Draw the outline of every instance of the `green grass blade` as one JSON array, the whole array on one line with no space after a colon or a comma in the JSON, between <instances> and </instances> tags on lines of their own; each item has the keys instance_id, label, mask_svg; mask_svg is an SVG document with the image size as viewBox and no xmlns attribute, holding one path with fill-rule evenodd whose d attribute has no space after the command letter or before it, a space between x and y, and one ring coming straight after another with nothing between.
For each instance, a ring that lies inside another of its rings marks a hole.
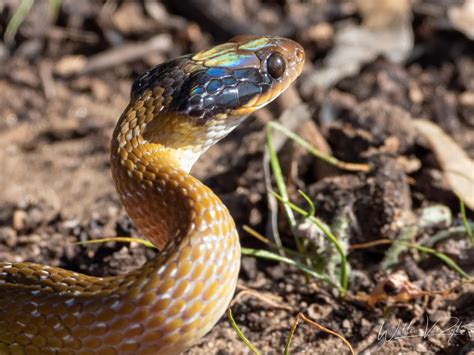
<instances>
[{"instance_id":1,"label":"green grass blade","mask_svg":"<svg viewBox=\"0 0 474 355\"><path fill-rule=\"evenodd\" d=\"M289 248L283 247L278 246L277 244L272 242L268 239L264 237L254 229L250 227L247 225L243 225L243 230L253 237L277 251L282 251L282 255L286 256L287 254L291 255L300 259L303 259L305 256L297 251L294 250Z\"/></svg>"},{"instance_id":2,"label":"green grass blade","mask_svg":"<svg viewBox=\"0 0 474 355\"><path fill-rule=\"evenodd\" d=\"M48 3L48 13L53 22L56 21L56 20L58 16L61 3L62 0L49 0Z\"/></svg>"},{"instance_id":3,"label":"green grass blade","mask_svg":"<svg viewBox=\"0 0 474 355\"><path fill-rule=\"evenodd\" d=\"M269 152L270 158L270 162L272 170L278 190L280 194L284 200L289 201L287 189L283 176L280 163L275 149L274 150L272 135L272 129L270 125L267 125L266 133L267 141L267 145ZM284 209L287 216L295 243L298 250L301 254L305 254L305 249L298 237L293 232L296 227L296 219L294 214L291 208L284 204Z\"/></svg>"},{"instance_id":4,"label":"green grass blade","mask_svg":"<svg viewBox=\"0 0 474 355\"><path fill-rule=\"evenodd\" d=\"M266 250L261 250L249 248L242 248L241 250L242 254L256 257L268 260L276 261L285 263L296 267L307 274L317 279L322 280L334 287L339 288L330 278L324 275L305 265L294 260L271 252Z\"/></svg>"},{"instance_id":5,"label":"green grass blade","mask_svg":"<svg viewBox=\"0 0 474 355\"><path fill-rule=\"evenodd\" d=\"M445 230L443 230L434 235L424 242L423 245L430 247L431 247L442 241L446 239L453 238L465 237L467 235L465 226L454 226L456 227L451 227ZM472 231L472 228L474 228L474 222L468 222L468 229L469 227Z\"/></svg>"},{"instance_id":6,"label":"green grass blade","mask_svg":"<svg viewBox=\"0 0 474 355\"><path fill-rule=\"evenodd\" d=\"M293 324L288 335L285 345L284 350L284 355L289 355L289 351L292 339L297 328L298 324L298 317L295 322Z\"/></svg>"},{"instance_id":7,"label":"green grass blade","mask_svg":"<svg viewBox=\"0 0 474 355\"><path fill-rule=\"evenodd\" d=\"M343 162L334 157L327 154L323 153L314 147L308 142L299 136L295 133L289 130L277 122L272 121L267 124L267 126L275 129L283 133L289 138L306 149L310 153L319 159L337 167L345 170L352 171L369 171L369 168L367 164L349 163Z\"/></svg>"},{"instance_id":8,"label":"green grass blade","mask_svg":"<svg viewBox=\"0 0 474 355\"><path fill-rule=\"evenodd\" d=\"M459 196L460 207L461 215L464 227L465 227L466 232L469 237L471 241L471 244L474 245L474 236L471 227L468 222L465 206L463 201Z\"/></svg>"},{"instance_id":9,"label":"green grass blade","mask_svg":"<svg viewBox=\"0 0 474 355\"><path fill-rule=\"evenodd\" d=\"M313 202L306 193L305 194L302 190L298 190L298 191L308 204L309 206L309 210L307 213L306 219L307 218L316 216L315 215L315 207Z\"/></svg>"},{"instance_id":10,"label":"green grass blade","mask_svg":"<svg viewBox=\"0 0 474 355\"><path fill-rule=\"evenodd\" d=\"M307 218L312 221L325 235L334 245L340 256L341 260L341 271L340 282L343 295L347 292L348 286L347 260L345 253L341 245L337 239L321 222L318 218L312 216ZM273 192L274 196L281 201L281 202L290 206L292 210L305 217L308 213L303 209L297 206L289 201L284 201L281 196Z\"/></svg>"},{"instance_id":11,"label":"green grass blade","mask_svg":"<svg viewBox=\"0 0 474 355\"><path fill-rule=\"evenodd\" d=\"M471 280L471 276L470 276L456 264L456 262L449 257L443 253L439 252L434 249L428 247L415 244L411 243L408 243L399 241L394 243L399 243L407 245L409 247L414 248L420 251L433 255L438 258L451 268L457 272L463 277Z\"/></svg>"},{"instance_id":12,"label":"green grass blade","mask_svg":"<svg viewBox=\"0 0 474 355\"><path fill-rule=\"evenodd\" d=\"M391 245L386 252L384 257L380 265L381 270L387 270L392 268L399 264L399 256L410 247L409 241L414 240L418 232L418 227L414 225L408 225L402 229L396 239Z\"/></svg>"},{"instance_id":13,"label":"green grass blade","mask_svg":"<svg viewBox=\"0 0 474 355\"><path fill-rule=\"evenodd\" d=\"M233 317L232 311L230 307L228 310L228 319L231 324L231 325L237 334L240 338L254 354L259 355L260 355L260 353L251 343L245 336L238 326Z\"/></svg>"},{"instance_id":14,"label":"green grass blade","mask_svg":"<svg viewBox=\"0 0 474 355\"><path fill-rule=\"evenodd\" d=\"M284 181L283 175L276 151L275 150L273 144L272 133L271 126L267 125L266 133L267 145L269 151L271 168L274 175L275 180L278 190L283 198L285 200L289 200L287 192L286 185ZM291 228L294 228L296 225L296 219L291 208L284 206L285 211Z\"/></svg>"},{"instance_id":15,"label":"green grass blade","mask_svg":"<svg viewBox=\"0 0 474 355\"><path fill-rule=\"evenodd\" d=\"M21 0L20 4L12 17L8 23L4 35L4 39L6 43L12 43L18 30L18 29L25 19L34 4L34 0Z\"/></svg>"},{"instance_id":16,"label":"green grass blade","mask_svg":"<svg viewBox=\"0 0 474 355\"><path fill-rule=\"evenodd\" d=\"M146 240L140 238L126 237L112 237L108 238L104 238L73 243L78 245L97 244L111 242L117 242L130 243L134 242L145 245L146 247L155 248L156 248L152 243Z\"/></svg>"}]
</instances>

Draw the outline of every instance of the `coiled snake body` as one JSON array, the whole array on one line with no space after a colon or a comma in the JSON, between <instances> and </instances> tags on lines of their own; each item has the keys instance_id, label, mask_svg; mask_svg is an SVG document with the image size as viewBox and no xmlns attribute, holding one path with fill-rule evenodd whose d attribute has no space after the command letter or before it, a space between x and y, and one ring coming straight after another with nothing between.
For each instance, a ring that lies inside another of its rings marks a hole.
<instances>
[{"instance_id":1,"label":"coiled snake body","mask_svg":"<svg viewBox=\"0 0 474 355\"><path fill-rule=\"evenodd\" d=\"M188 172L201 153L227 134L252 112L276 98L300 74L304 60L304 52L300 45L290 40L274 37L239 36L227 43L193 55L187 55L157 66L140 76L133 84L130 103L119 120L113 135L111 151L112 175L122 202L129 215L140 231L163 252L134 272L114 277L93 277L45 265L0 262L0 354L169 354L178 353L188 348L208 332L224 313L235 290L240 264L240 245L234 223L227 209L213 192Z\"/></svg>"}]
</instances>

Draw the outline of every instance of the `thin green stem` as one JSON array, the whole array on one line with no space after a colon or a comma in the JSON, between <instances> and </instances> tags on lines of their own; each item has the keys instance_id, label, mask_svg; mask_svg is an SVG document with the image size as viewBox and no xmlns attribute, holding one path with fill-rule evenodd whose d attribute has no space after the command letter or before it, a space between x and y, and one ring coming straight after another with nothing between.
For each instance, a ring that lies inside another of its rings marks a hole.
<instances>
[{"instance_id":1,"label":"thin green stem","mask_svg":"<svg viewBox=\"0 0 474 355\"><path fill-rule=\"evenodd\" d=\"M61 0L49 0L48 3L48 13L53 22L57 19L61 3Z\"/></svg>"},{"instance_id":2,"label":"thin green stem","mask_svg":"<svg viewBox=\"0 0 474 355\"><path fill-rule=\"evenodd\" d=\"M469 275L456 264L456 262L443 253L441 253L433 249L428 247L406 242L398 241L393 242L395 243L399 243L426 253L431 254L443 261L446 264L451 268L457 272L462 276L468 279L473 279Z\"/></svg>"},{"instance_id":3,"label":"thin green stem","mask_svg":"<svg viewBox=\"0 0 474 355\"><path fill-rule=\"evenodd\" d=\"M306 149L310 153L315 156L319 159L337 167L345 170L352 171L369 171L369 167L365 164L351 163L343 162L334 157L324 153L320 151L313 146L308 142L299 136L295 133L289 130L277 122L272 121L267 124L267 133L268 131L269 127L273 128L283 133L289 138Z\"/></svg>"},{"instance_id":4,"label":"thin green stem","mask_svg":"<svg viewBox=\"0 0 474 355\"><path fill-rule=\"evenodd\" d=\"M233 317L232 311L230 307L228 310L228 319L231 324L231 325L236 332L237 334L240 338L255 355L260 355L260 353L251 343L245 336L238 326Z\"/></svg>"},{"instance_id":5,"label":"thin green stem","mask_svg":"<svg viewBox=\"0 0 474 355\"><path fill-rule=\"evenodd\" d=\"M284 351L284 355L289 355L289 351L292 339L297 328L299 321L298 317L297 317L294 322L291 328L286 341Z\"/></svg>"},{"instance_id":6,"label":"thin green stem","mask_svg":"<svg viewBox=\"0 0 474 355\"><path fill-rule=\"evenodd\" d=\"M325 235L334 245L336 249L340 255L341 261L341 269L340 282L342 290L342 295L343 297L347 291L348 287L347 259L343 249L336 237L330 232L318 218L312 216L307 218L314 223ZM273 192L274 196L283 203L288 205L294 211L302 215L303 216L307 216L308 212L289 201L285 201L281 196Z\"/></svg>"},{"instance_id":7,"label":"thin green stem","mask_svg":"<svg viewBox=\"0 0 474 355\"><path fill-rule=\"evenodd\" d=\"M305 256L297 251L285 247L281 247L271 241L267 238L263 236L254 229L250 227L247 225L243 225L243 230L245 231L258 240L267 245L273 249L277 251L282 251L284 255L288 254L298 258L302 260Z\"/></svg>"},{"instance_id":8,"label":"thin green stem","mask_svg":"<svg viewBox=\"0 0 474 355\"><path fill-rule=\"evenodd\" d=\"M465 206L463 200L460 198L459 197L461 215L464 227L465 227L466 232L469 237L471 241L471 244L474 245L474 236L471 228L468 221Z\"/></svg>"},{"instance_id":9,"label":"thin green stem","mask_svg":"<svg viewBox=\"0 0 474 355\"><path fill-rule=\"evenodd\" d=\"M341 289L328 277L320 273L308 266L304 264L298 262L294 260L271 252L266 250L261 250L249 248L242 248L241 250L242 254L259 258L281 262L294 266L311 276L326 282L332 286Z\"/></svg>"},{"instance_id":10,"label":"thin green stem","mask_svg":"<svg viewBox=\"0 0 474 355\"><path fill-rule=\"evenodd\" d=\"M23 22L34 4L34 0L21 0L20 4L12 17L8 23L4 35L4 39L7 44L13 42L15 36L20 26Z\"/></svg>"},{"instance_id":11,"label":"thin green stem","mask_svg":"<svg viewBox=\"0 0 474 355\"><path fill-rule=\"evenodd\" d=\"M281 168L278 157L273 145L272 132L271 126L267 125L266 133L267 143L268 148L270 157L270 162L277 187L280 194L285 201L289 200L286 186ZM296 219L291 208L284 204L284 209L286 214L292 231L296 228ZM304 248L297 236L293 234L296 245L299 252L304 254Z\"/></svg>"},{"instance_id":12,"label":"thin green stem","mask_svg":"<svg viewBox=\"0 0 474 355\"><path fill-rule=\"evenodd\" d=\"M424 245L429 247L433 246L442 241L449 238L453 238L466 237L467 233L466 232L466 227L464 226L455 226L439 232L428 239L423 243ZM468 228L472 229L473 227L474 229L474 222L468 222Z\"/></svg>"},{"instance_id":13,"label":"thin green stem","mask_svg":"<svg viewBox=\"0 0 474 355\"><path fill-rule=\"evenodd\" d=\"M146 247L155 248L156 248L152 243L146 240L140 238L126 237L112 237L108 238L104 238L73 243L79 245L98 244L110 242L117 242L130 243L134 242L145 245Z\"/></svg>"},{"instance_id":14,"label":"thin green stem","mask_svg":"<svg viewBox=\"0 0 474 355\"><path fill-rule=\"evenodd\" d=\"M298 190L298 191L308 204L309 206L309 210L307 213L306 219L307 218L316 216L315 215L315 206L313 202L306 193L305 194L302 190Z\"/></svg>"}]
</instances>

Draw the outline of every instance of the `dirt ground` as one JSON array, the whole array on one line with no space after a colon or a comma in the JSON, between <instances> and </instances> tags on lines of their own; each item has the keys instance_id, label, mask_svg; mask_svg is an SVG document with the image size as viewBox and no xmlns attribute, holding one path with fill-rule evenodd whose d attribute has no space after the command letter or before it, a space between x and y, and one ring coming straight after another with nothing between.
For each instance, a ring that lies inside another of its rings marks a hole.
<instances>
[{"instance_id":1,"label":"dirt ground","mask_svg":"<svg viewBox=\"0 0 474 355\"><path fill-rule=\"evenodd\" d=\"M294 267L243 255L240 285L277 300L287 308L273 306L253 296L241 297L232 308L236 322L255 347L265 354L282 353L290 328L298 312L344 336L357 352L466 354L474 351L474 286L438 258L413 249L403 250L387 261L389 245L357 249L353 245L385 239L395 240L408 233L408 241L428 245L450 257L469 275L474 276L474 249L462 228L458 198L432 142L412 126L417 118L437 124L470 159L474 158L474 37L452 11L464 2L452 0L384 1L197 0L183 1L58 1L37 1L16 32L9 24L20 1L0 1L0 227L0 261L28 261L58 266L92 275L113 275L130 271L154 256L155 251L138 244L108 243L78 246L76 242L116 236L140 236L120 205L110 176L109 145L113 126L127 103L133 79L148 68L178 55L207 48L242 33L277 34L298 40L306 49L307 65L297 84L269 107L262 109L200 159L192 171L222 198L239 227L243 247L268 248L240 228L246 224L270 238L270 218L275 217L284 246L296 248L281 205L277 211L268 207L264 169L265 123L276 119L319 148L343 161L369 164L370 172L347 172L321 162L305 150L280 137L279 153L291 200L301 206L306 203L297 190L304 190L316 204L316 215L333 228L340 221L350 267L348 296L340 297L334 287L310 277ZM293 353L342 353L348 351L342 340L301 323L290 345ZM225 317L189 354L250 353ZM330 61L336 50L345 51L351 46L338 41L344 28L360 35L351 41L355 52L344 52L343 62ZM393 37L374 37L362 51L364 59L350 72L340 74L341 67L358 62L367 31ZM323 263L328 263L334 252L321 240L313 247ZM429 244L432 237L448 231L451 237ZM385 40L391 47L387 50L369 46ZM382 291L382 302L372 305L367 303ZM473 182L474 170L464 172ZM302 223L297 233L308 233ZM474 215L468 208L467 215L471 221Z\"/></svg>"}]
</instances>

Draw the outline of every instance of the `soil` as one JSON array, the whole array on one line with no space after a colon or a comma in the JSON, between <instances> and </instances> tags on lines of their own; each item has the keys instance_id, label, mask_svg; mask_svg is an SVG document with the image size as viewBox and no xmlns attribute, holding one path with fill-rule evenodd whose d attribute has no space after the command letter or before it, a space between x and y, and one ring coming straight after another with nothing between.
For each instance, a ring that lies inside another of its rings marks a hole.
<instances>
[{"instance_id":1,"label":"soil","mask_svg":"<svg viewBox=\"0 0 474 355\"><path fill-rule=\"evenodd\" d=\"M8 41L7 25L20 1L7 0L0 8L0 46L0 261L27 261L48 264L93 275L116 275L136 268L155 255L155 251L137 243L76 244L105 237L124 236L140 237L118 200L110 175L109 144L114 124L128 102L131 84L137 75L153 65L185 53L203 49L242 33L280 34L300 41L307 51L307 66L297 84L276 102L258 112L201 158L191 172L214 190L227 205L239 228L243 247L268 248L241 229L246 224L268 237L272 212L268 207L263 165L266 122L278 119L286 109L303 104L309 119L295 131L321 149L328 149L339 160L369 164L370 172L344 172L321 162L287 140L279 151L291 199L301 206L306 202L296 190L304 190L316 204L316 215L330 226L343 219L346 246L386 239L394 240L411 227L416 227L410 240L422 242L447 229L462 225L457 196L453 194L434 153L409 124L419 117L435 122L474 159L474 42L453 27L447 17L448 8L462 1L419 0L411 10L415 47L404 63L393 63L381 56L365 64L357 74L343 79L327 89L308 89L313 71L324 65L324 60L334 45L339 24L346 20L362 21L353 1L201 1L175 2L62 0L56 16L49 16L48 0L36 2L12 41ZM387 268L386 258L389 245L348 250L350 269L348 296L342 298L332 286L313 278L286 264L243 256L239 292L244 286L287 306L283 309L250 294L237 300L232 309L236 322L255 347L264 353L282 353L288 334L298 312L344 336L358 352L466 354L474 350L474 286L436 257L404 249ZM224 317L200 343L188 350L188 354L250 353ZM348 351L342 340L301 323L292 339L292 353L342 353ZM474 275L474 248L462 232L433 246L456 262L468 275ZM424 213L432 206L444 206L454 216L422 227ZM279 232L285 246L296 248L281 205L277 212ZM400 274L403 284L415 290L412 298L395 297L404 291L388 287ZM324 242L316 248L323 261L335 254ZM386 297L374 306L367 301L379 288ZM300 223L299 233L307 233Z\"/></svg>"}]
</instances>

